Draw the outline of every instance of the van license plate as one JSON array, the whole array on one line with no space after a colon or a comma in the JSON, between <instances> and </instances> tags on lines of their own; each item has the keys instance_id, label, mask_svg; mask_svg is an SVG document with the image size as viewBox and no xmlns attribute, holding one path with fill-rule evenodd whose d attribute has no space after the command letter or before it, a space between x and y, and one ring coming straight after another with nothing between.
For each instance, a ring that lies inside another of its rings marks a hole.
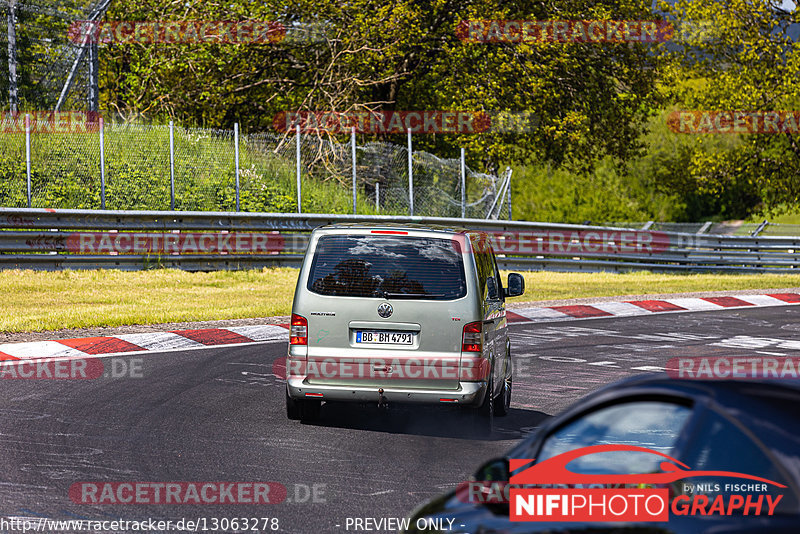
<instances>
[{"instance_id":1,"label":"van license plate","mask_svg":"<svg viewBox=\"0 0 800 534\"><path fill-rule=\"evenodd\" d=\"M356 344L376 344L399 345L412 345L413 341L412 333L406 332L376 331L356 331Z\"/></svg>"}]
</instances>

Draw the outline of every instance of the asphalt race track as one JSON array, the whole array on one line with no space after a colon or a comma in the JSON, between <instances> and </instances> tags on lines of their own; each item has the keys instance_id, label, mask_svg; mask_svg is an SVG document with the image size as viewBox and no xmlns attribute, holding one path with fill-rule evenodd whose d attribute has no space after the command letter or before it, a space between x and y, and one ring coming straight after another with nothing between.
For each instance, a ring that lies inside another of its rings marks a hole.
<instances>
[{"instance_id":1,"label":"asphalt race track","mask_svg":"<svg viewBox=\"0 0 800 534\"><path fill-rule=\"evenodd\" d=\"M472 434L466 419L451 407L411 408L394 406L385 414L373 406L324 406L322 423L303 424L285 419L283 381L273 375L273 362L286 354L285 342L143 355L141 378L103 378L95 380L2 380L0 512L3 516L46 517L60 519L186 519L247 517L278 518L282 533L354 532L352 518L405 517L418 503L465 479L483 461L501 453L550 416L596 388L626 376L658 370L672 357L709 355L750 356L762 354L800 356L800 307L779 307L585 320L559 323L513 325L511 329L516 369L511 415L496 419L496 431L492 440ZM268 481L282 483L288 490L288 500L270 505L87 505L74 503L68 494L71 484L84 481Z\"/></svg>"}]
</instances>

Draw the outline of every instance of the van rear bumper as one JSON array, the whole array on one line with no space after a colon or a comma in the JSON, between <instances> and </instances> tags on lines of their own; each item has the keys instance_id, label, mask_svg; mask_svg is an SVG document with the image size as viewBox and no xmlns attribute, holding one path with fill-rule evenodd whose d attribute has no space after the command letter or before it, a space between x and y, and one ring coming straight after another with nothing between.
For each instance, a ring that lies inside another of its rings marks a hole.
<instances>
[{"instance_id":1,"label":"van rear bumper","mask_svg":"<svg viewBox=\"0 0 800 534\"><path fill-rule=\"evenodd\" d=\"M411 389L383 387L383 395L388 402L403 403L436 404L474 404L482 402L487 382L460 382L458 389L437 390L427 389ZM286 380L289 397L297 399L306 398L314 398L319 400L353 402L379 402L379 386L338 386L313 384L307 384L303 377L291 377Z\"/></svg>"}]
</instances>

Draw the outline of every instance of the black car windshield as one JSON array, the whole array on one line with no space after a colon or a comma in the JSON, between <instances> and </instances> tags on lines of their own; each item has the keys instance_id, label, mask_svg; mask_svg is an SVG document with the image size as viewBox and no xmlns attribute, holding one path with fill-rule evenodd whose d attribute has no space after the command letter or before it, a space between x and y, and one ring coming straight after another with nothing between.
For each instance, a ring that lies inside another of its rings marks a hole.
<instances>
[{"instance_id":1,"label":"black car windshield","mask_svg":"<svg viewBox=\"0 0 800 534\"><path fill-rule=\"evenodd\" d=\"M407 298L431 300L452 300L466 296L466 282L461 250L456 241L450 239L417 237L401 235L371 235L327 235L319 239L308 279L308 289L321 295L334 296L391 298Z\"/></svg>"}]
</instances>

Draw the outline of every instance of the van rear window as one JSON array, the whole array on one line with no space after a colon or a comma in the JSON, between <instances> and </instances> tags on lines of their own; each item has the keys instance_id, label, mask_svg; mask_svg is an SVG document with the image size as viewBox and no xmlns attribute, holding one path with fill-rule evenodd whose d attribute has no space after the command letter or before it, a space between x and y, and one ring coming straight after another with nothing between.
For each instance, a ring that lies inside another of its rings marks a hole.
<instances>
[{"instance_id":1,"label":"van rear window","mask_svg":"<svg viewBox=\"0 0 800 534\"><path fill-rule=\"evenodd\" d=\"M386 235L327 235L320 238L317 245L308 280L308 290L322 295L333 296L451 300L466 296L466 284L464 267L460 248L455 241L447 239Z\"/></svg>"}]
</instances>

